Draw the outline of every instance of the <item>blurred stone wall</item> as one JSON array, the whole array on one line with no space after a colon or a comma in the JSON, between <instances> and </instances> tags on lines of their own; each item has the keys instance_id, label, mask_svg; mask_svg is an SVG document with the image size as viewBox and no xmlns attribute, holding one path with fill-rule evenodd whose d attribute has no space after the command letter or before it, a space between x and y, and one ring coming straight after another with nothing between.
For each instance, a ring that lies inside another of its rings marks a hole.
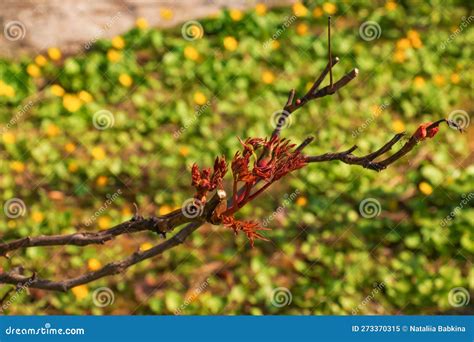
<instances>
[{"instance_id":1,"label":"blurred stone wall","mask_svg":"<svg viewBox=\"0 0 474 342\"><path fill-rule=\"evenodd\" d=\"M0 37L0 55L11 58L24 54L37 54L52 46L59 47L65 54L71 54L83 49L88 42L103 38L109 38L122 33L130 29L138 17L143 17L147 19L151 26L164 27L170 27L191 19L197 19L208 16L225 7L233 8L246 9L254 7L256 3L264 3L269 7L283 5L293 2L293 0L239 0L235 1L223 0L41 0L0 0L0 23L3 31Z\"/></svg>"}]
</instances>

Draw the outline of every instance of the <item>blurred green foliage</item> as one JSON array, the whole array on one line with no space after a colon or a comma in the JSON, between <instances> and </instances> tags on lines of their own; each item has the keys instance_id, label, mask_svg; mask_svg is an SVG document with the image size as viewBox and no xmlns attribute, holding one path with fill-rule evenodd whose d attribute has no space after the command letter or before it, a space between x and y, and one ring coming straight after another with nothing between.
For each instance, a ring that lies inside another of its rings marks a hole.
<instances>
[{"instance_id":1,"label":"blurred green foliage","mask_svg":"<svg viewBox=\"0 0 474 342\"><path fill-rule=\"evenodd\" d=\"M144 19L137 20L137 27L117 38L94 42L89 52L63 57L55 47L43 55L14 61L0 60L0 117L2 124L0 179L2 203L13 197L22 198L28 211L16 220L1 216L0 231L3 241L31 235L69 233L81 229L102 229L130 218L135 202L145 215L167 213L192 195L189 171L191 164L210 165L217 154L231 157L239 146L236 137L265 136L272 130L272 113L281 108L291 86L301 95L326 65L326 15L334 15L333 54L342 58L335 70L335 79L357 66L361 75L339 93L310 104L295 114L284 135L297 142L312 134L317 138L307 150L312 154L341 150L357 143L361 154L375 150L399 131L413 132L420 123L448 116L453 110L472 110L472 59L474 31L467 26L452 38L469 12L459 1L348 2L319 3L270 10L261 5L249 12L225 11L200 21L204 32L202 39L184 40L180 27L169 31L147 28ZM443 125L441 132L384 172L378 173L336 162L316 164L294 173L241 213L243 217L265 220L295 191L299 198L289 202L269 221L271 242L260 241L251 250L245 238L220 227L205 226L195 233L186 244L132 268L122 275L102 279L64 294L33 290L22 293L5 311L10 314L102 313L125 314L216 314L352 314L438 313L452 310L447 293L454 287L474 288L474 201L468 201L447 226L442 221L473 191L472 129L462 136ZM124 237L103 246L28 249L0 262L4 271L22 265L48 278L71 277L162 241L152 233ZM114 290L114 304L101 308L93 304L92 292L103 285ZM363 218L358 205L365 198L376 198L382 209L376 218ZM273 288L287 287L292 293L292 304L280 308L271 304ZM360 38L359 27L368 20L380 25L380 37L370 41ZM111 112L114 125L100 131L94 125L94 114L103 110ZM84 225L118 189L122 194L88 228ZM361 305L379 284L384 284L383 289ZM2 286L2 294L11 287Z\"/></svg>"}]
</instances>

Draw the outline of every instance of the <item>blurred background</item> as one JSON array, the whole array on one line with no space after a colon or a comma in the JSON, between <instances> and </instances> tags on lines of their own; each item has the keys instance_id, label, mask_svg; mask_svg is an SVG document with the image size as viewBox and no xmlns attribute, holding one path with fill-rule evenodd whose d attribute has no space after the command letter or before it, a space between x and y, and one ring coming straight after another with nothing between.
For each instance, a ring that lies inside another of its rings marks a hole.
<instances>
[{"instance_id":1,"label":"blurred background","mask_svg":"<svg viewBox=\"0 0 474 342\"><path fill-rule=\"evenodd\" d=\"M468 1L339 1L277 2L240 1L233 8L223 8L224 2L125 2L84 3L66 8L69 2L22 2L15 12L5 5L0 66L0 181L1 197L0 236L2 241L42 234L58 234L105 229L131 218L136 202L142 215L160 215L173 211L192 195L190 165L212 165L215 156L224 154L229 160L239 148L238 138L267 136L275 125L275 112L283 107L290 87L303 95L327 63L326 16L333 16L333 55L342 59L333 71L336 80L355 66L360 70L359 77L333 96L315 101L296 113L282 133L296 143L313 134L317 139L306 149L311 155L342 150L357 144L361 155L375 150L401 131L413 132L421 123L449 117L466 129L463 135L444 125L436 137L421 144L406 157L379 173L336 162L314 164L289 176L239 213L241 218L258 220L272 230L264 233L271 241L257 241L253 250L245 237L220 226L205 225L180 246L131 268L127 272L59 293L0 285L4 314L389 314L473 314L474 185L472 110L473 16ZM163 241L158 235L143 233L121 237L102 246L38 248L17 251L0 260L0 266L5 272L20 266L45 278L59 279L94 270L139 250L145 250Z\"/></svg>"}]
</instances>

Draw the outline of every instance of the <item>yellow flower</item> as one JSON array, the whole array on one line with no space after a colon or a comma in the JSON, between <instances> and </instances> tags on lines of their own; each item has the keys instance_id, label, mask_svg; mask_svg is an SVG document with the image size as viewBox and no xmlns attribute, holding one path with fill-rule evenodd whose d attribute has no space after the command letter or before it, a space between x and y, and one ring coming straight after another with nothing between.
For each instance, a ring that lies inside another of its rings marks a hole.
<instances>
[{"instance_id":1,"label":"yellow flower","mask_svg":"<svg viewBox=\"0 0 474 342\"><path fill-rule=\"evenodd\" d=\"M78 96L74 94L65 94L63 97L63 106L70 112L75 112L81 108L82 104L82 103Z\"/></svg>"},{"instance_id":2,"label":"yellow flower","mask_svg":"<svg viewBox=\"0 0 474 342\"><path fill-rule=\"evenodd\" d=\"M19 161L14 161L10 163L10 168L14 171L18 173L21 173L25 171L25 167L26 168L24 163Z\"/></svg>"},{"instance_id":3,"label":"yellow flower","mask_svg":"<svg viewBox=\"0 0 474 342\"><path fill-rule=\"evenodd\" d=\"M297 17L307 16L308 10L301 2L297 2L292 6L293 12Z\"/></svg>"},{"instance_id":4,"label":"yellow flower","mask_svg":"<svg viewBox=\"0 0 474 342\"><path fill-rule=\"evenodd\" d=\"M401 49L402 50L407 49L411 47L411 43L409 39L407 38L403 38L399 40L398 40L396 44L397 49Z\"/></svg>"},{"instance_id":5,"label":"yellow flower","mask_svg":"<svg viewBox=\"0 0 474 342\"><path fill-rule=\"evenodd\" d=\"M14 144L16 141L16 137L13 133L9 132L7 132L2 135L3 142L6 144Z\"/></svg>"},{"instance_id":6,"label":"yellow flower","mask_svg":"<svg viewBox=\"0 0 474 342\"><path fill-rule=\"evenodd\" d=\"M327 2L323 4L322 7L325 13L332 15L336 13L337 11L337 6L332 3Z\"/></svg>"},{"instance_id":7,"label":"yellow flower","mask_svg":"<svg viewBox=\"0 0 474 342\"><path fill-rule=\"evenodd\" d=\"M144 30L148 28L149 27L149 23L148 22L145 18L141 17L139 18L137 18L135 22L135 26L139 29Z\"/></svg>"},{"instance_id":8,"label":"yellow flower","mask_svg":"<svg viewBox=\"0 0 474 342\"><path fill-rule=\"evenodd\" d=\"M60 133L60 128L54 124L49 124L46 128L46 134L50 137L54 137L59 135Z\"/></svg>"},{"instance_id":9,"label":"yellow flower","mask_svg":"<svg viewBox=\"0 0 474 342\"><path fill-rule=\"evenodd\" d=\"M56 96L61 97L65 94L65 90L59 85L57 84L53 84L50 88L51 93Z\"/></svg>"},{"instance_id":10,"label":"yellow flower","mask_svg":"<svg viewBox=\"0 0 474 342\"><path fill-rule=\"evenodd\" d=\"M184 54L187 59L195 61L199 59L200 55L198 51L193 47L191 46L187 46L184 50Z\"/></svg>"},{"instance_id":11,"label":"yellow flower","mask_svg":"<svg viewBox=\"0 0 474 342\"><path fill-rule=\"evenodd\" d=\"M142 251L145 251L150 249L154 246L150 243L148 242L144 242L146 243L142 243L140 246L140 250Z\"/></svg>"},{"instance_id":12,"label":"yellow flower","mask_svg":"<svg viewBox=\"0 0 474 342\"><path fill-rule=\"evenodd\" d=\"M131 77L127 74L122 73L119 77L119 81L122 85L126 87L130 87L132 85L133 81Z\"/></svg>"},{"instance_id":13,"label":"yellow flower","mask_svg":"<svg viewBox=\"0 0 474 342\"><path fill-rule=\"evenodd\" d=\"M404 50L396 50L394 56L394 61L397 63L402 63L407 59L406 54Z\"/></svg>"},{"instance_id":14,"label":"yellow flower","mask_svg":"<svg viewBox=\"0 0 474 342\"><path fill-rule=\"evenodd\" d=\"M160 15L162 19L167 20L171 20L173 18L173 14L174 15L172 10L167 8L163 8L161 9L160 10Z\"/></svg>"},{"instance_id":15,"label":"yellow flower","mask_svg":"<svg viewBox=\"0 0 474 342\"><path fill-rule=\"evenodd\" d=\"M62 56L61 52L58 48L54 47L52 47L47 50L47 52L49 57L54 61L55 61L59 60Z\"/></svg>"},{"instance_id":16,"label":"yellow flower","mask_svg":"<svg viewBox=\"0 0 474 342\"><path fill-rule=\"evenodd\" d=\"M70 173L74 173L77 172L79 168L76 162L72 162L71 163L70 162L68 166L68 170Z\"/></svg>"},{"instance_id":17,"label":"yellow flower","mask_svg":"<svg viewBox=\"0 0 474 342\"><path fill-rule=\"evenodd\" d=\"M454 84L458 84L460 81L461 80L459 74L455 73L453 73L450 77L451 82Z\"/></svg>"},{"instance_id":18,"label":"yellow flower","mask_svg":"<svg viewBox=\"0 0 474 342\"><path fill-rule=\"evenodd\" d=\"M392 11L396 9L397 7L397 6L396 2L392 1L387 1L385 5L385 7L388 11Z\"/></svg>"},{"instance_id":19,"label":"yellow flower","mask_svg":"<svg viewBox=\"0 0 474 342\"><path fill-rule=\"evenodd\" d=\"M89 92L83 90L81 91L80 91L78 95L80 100L85 103L89 103L93 101L93 97L92 96Z\"/></svg>"},{"instance_id":20,"label":"yellow flower","mask_svg":"<svg viewBox=\"0 0 474 342\"><path fill-rule=\"evenodd\" d=\"M198 92L195 92L193 97L194 101L197 105L204 105L207 101L207 99L205 95L201 92L197 91Z\"/></svg>"},{"instance_id":21,"label":"yellow flower","mask_svg":"<svg viewBox=\"0 0 474 342\"><path fill-rule=\"evenodd\" d=\"M64 148L67 153L73 153L76 149L76 147L74 143L67 143Z\"/></svg>"},{"instance_id":22,"label":"yellow flower","mask_svg":"<svg viewBox=\"0 0 474 342\"><path fill-rule=\"evenodd\" d=\"M179 148L179 153L183 156L185 157L186 156L189 154L189 148L187 146L183 146Z\"/></svg>"},{"instance_id":23,"label":"yellow flower","mask_svg":"<svg viewBox=\"0 0 474 342\"><path fill-rule=\"evenodd\" d=\"M279 41L275 40L273 40L272 42L272 46L271 44L273 50L275 50L279 49L280 45Z\"/></svg>"},{"instance_id":24,"label":"yellow flower","mask_svg":"<svg viewBox=\"0 0 474 342\"><path fill-rule=\"evenodd\" d=\"M105 159L106 155L105 150L101 147L93 147L91 153L93 157L93 158L97 160L101 160Z\"/></svg>"},{"instance_id":25,"label":"yellow flower","mask_svg":"<svg viewBox=\"0 0 474 342\"><path fill-rule=\"evenodd\" d=\"M270 84L274 82L275 78L274 74L270 71L264 71L262 74L262 81L266 84Z\"/></svg>"},{"instance_id":26,"label":"yellow flower","mask_svg":"<svg viewBox=\"0 0 474 342\"><path fill-rule=\"evenodd\" d=\"M234 9L229 12L230 16L233 21L239 21L243 18L243 14L242 11L235 9Z\"/></svg>"},{"instance_id":27,"label":"yellow flower","mask_svg":"<svg viewBox=\"0 0 474 342\"><path fill-rule=\"evenodd\" d=\"M111 218L107 216L100 216L98 220L98 225L100 229L106 229L110 227L111 223Z\"/></svg>"},{"instance_id":28,"label":"yellow flower","mask_svg":"<svg viewBox=\"0 0 474 342\"><path fill-rule=\"evenodd\" d=\"M132 213L131 209L127 206L122 209L122 213L121 213L123 217L128 217L132 215Z\"/></svg>"},{"instance_id":29,"label":"yellow flower","mask_svg":"<svg viewBox=\"0 0 474 342\"><path fill-rule=\"evenodd\" d=\"M434 76L434 81L435 85L437 85L439 87L443 86L445 83L445 79L443 75L442 75L439 74Z\"/></svg>"},{"instance_id":30,"label":"yellow flower","mask_svg":"<svg viewBox=\"0 0 474 342\"><path fill-rule=\"evenodd\" d=\"M423 45L422 41L419 39L416 39L412 40L412 46L415 48L421 48Z\"/></svg>"},{"instance_id":31,"label":"yellow flower","mask_svg":"<svg viewBox=\"0 0 474 342\"><path fill-rule=\"evenodd\" d=\"M298 198L296 202L296 205L300 206L304 206L306 205L308 201L306 197L302 196Z\"/></svg>"},{"instance_id":32,"label":"yellow flower","mask_svg":"<svg viewBox=\"0 0 474 342\"><path fill-rule=\"evenodd\" d=\"M255 6L255 11L258 15L262 16L266 14L267 10L267 8L265 4L259 3Z\"/></svg>"},{"instance_id":33,"label":"yellow flower","mask_svg":"<svg viewBox=\"0 0 474 342\"><path fill-rule=\"evenodd\" d=\"M7 84L0 80L0 96L4 96L11 97L15 96L15 89L11 86Z\"/></svg>"},{"instance_id":34,"label":"yellow flower","mask_svg":"<svg viewBox=\"0 0 474 342\"><path fill-rule=\"evenodd\" d=\"M409 30L407 33L407 35L408 39L412 40L413 39L420 38L419 35L419 33L415 30Z\"/></svg>"},{"instance_id":35,"label":"yellow flower","mask_svg":"<svg viewBox=\"0 0 474 342\"><path fill-rule=\"evenodd\" d=\"M108 182L108 178L105 176L99 176L96 181L97 186L101 187L105 186Z\"/></svg>"},{"instance_id":36,"label":"yellow flower","mask_svg":"<svg viewBox=\"0 0 474 342\"><path fill-rule=\"evenodd\" d=\"M417 48L421 48L422 46L423 45L418 32L414 30L410 30L407 32L407 36L411 43L412 47Z\"/></svg>"},{"instance_id":37,"label":"yellow flower","mask_svg":"<svg viewBox=\"0 0 474 342\"><path fill-rule=\"evenodd\" d=\"M112 45L114 48L119 50L124 48L125 46L125 42L123 38L124 37L118 36L114 36L116 37L112 38L112 42L111 40Z\"/></svg>"},{"instance_id":38,"label":"yellow flower","mask_svg":"<svg viewBox=\"0 0 474 342\"><path fill-rule=\"evenodd\" d=\"M165 215L171 212L172 212L172 208L168 205L164 205L160 206L160 207L158 212L160 216Z\"/></svg>"},{"instance_id":39,"label":"yellow flower","mask_svg":"<svg viewBox=\"0 0 474 342\"><path fill-rule=\"evenodd\" d=\"M315 9L314 7L313 13L312 11L313 17L318 18L322 16L324 14L322 9L320 7L316 7Z\"/></svg>"},{"instance_id":40,"label":"yellow flower","mask_svg":"<svg viewBox=\"0 0 474 342\"><path fill-rule=\"evenodd\" d=\"M94 258L92 258L88 260L87 264L90 271L95 271L99 270L102 266L99 260Z\"/></svg>"},{"instance_id":41,"label":"yellow flower","mask_svg":"<svg viewBox=\"0 0 474 342\"><path fill-rule=\"evenodd\" d=\"M15 95L15 90L12 86L8 85L7 84L5 91L5 95L8 97L14 97Z\"/></svg>"},{"instance_id":42,"label":"yellow flower","mask_svg":"<svg viewBox=\"0 0 474 342\"><path fill-rule=\"evenodd\" d=\"M403 122L401 120L397 119L392 122L392 126L393 130L397 133L401 133L405 131L405 126Z\"/></svg>"},{"instance_id":43,"label":"yellow flower","mask_svg":"<svg viewBox=\"0 0 474 342\"><path fill-rule=\"evenodd\" d=\"M428 196L432 194L433 190L432 186L429 183L425 182L421 182L418 187L419 187L419 190L424 194Z\"/></svg>"},{"instance_id":44,"label":"yellow flower","mask_svg":"<svg viewBox=\"0 0 474 342\"><path fill-rule=\"evenodd\" d=\"M41 71L39 67L35 64L29 64L27 67L27 72L31 77L36 78L40 76L41 76Z\"/></svg>"},{"instance_id":45,"label":"yellow flower","mask_svg":"<svg viewBox=\"0 0 474 342\"><path fill-rule=\"evenodd\" d=\"M238 46L238 42L235 38L231 36L227 36L226 38L225 36L223 43L225 48L230 51L234 51L236 50Z\"/></svg>"},{"instance_id":46,"label":"yellow flower","mask_svg":"<svg viewBox=\"0 0 474 342\"><path fill-rule=\"evenodd\" d=\"M35 62L38 66L42 67L46 65L47 64L47 60L43 55L39 55L35 57Z\"/></svg>"},{"instance_id":47,"label":"yellow flower","mask_svg":"<svg viewBox=\"0 0 474 342\"><path fill-rule=\"evenodd\" d=\"M111 62L115 62L119 61L122 57L122 54L118 51L114 49L109 49L107 53L107 59Z\"/></svg>"},{"instance_id":48,"label":"yellow flower","mask_svg":"<svg viewBox=\"0 0 474 342\"><path fill-rule=\"evenodd\" d=\"M413 81L413 84L416 89L420 89L424 87L425 83L425 82L424 78L420 76L416 76Z\"/></svg>"},{"instance_id":49,"label":"yellow flower","mask_svg":"<svg viewBox=\"0 0 474 342\"><path fill-rule=\"evenodd\" d=\"M43 221L44 220L44 216L41 212L35 211L32 214L32 218L34 222L39 223Z\"/></svg>"},{"instance_id":50,"label":"yellow flower","mask_svg":"<svg viewBox=\"0 0 474 342\"><path fill-rule=\"evenodd\" d=\"M80 285L71 289L71 290L73 294L76 298L78 300L82 300L86 298L88 296L89 292L88 287L85 285Z\"/></svg>"},{"instance_id":51,"label":"yellow flower","mask_svg":"<svg viewBox=\"0 0 474 342\"><path fill-rule=\"evenodd\" d=\"M381 106L377 105L372 105L371 108L371 110L374 116L377 117L382 113L383 109L382 110Z\"/></svg>"},{"instance_id":52,"label":"yellow flower","mask_svg":"<svg viewBox=\"0 0 474 342\"><path fill-rule=\"evenodd\" d=\"M309 28L307 24L303 23L301 23L297 25L296 30L297 34L302 36L307 34Z\"/></svg>"}]
</instances>

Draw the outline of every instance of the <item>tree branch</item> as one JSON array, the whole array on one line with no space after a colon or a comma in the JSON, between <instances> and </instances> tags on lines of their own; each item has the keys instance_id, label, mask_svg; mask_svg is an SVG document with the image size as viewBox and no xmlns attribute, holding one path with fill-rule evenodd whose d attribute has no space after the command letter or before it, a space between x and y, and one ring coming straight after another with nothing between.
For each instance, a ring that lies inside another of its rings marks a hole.
<instances>
[{"instance_id":1,"label":"tree branch","mask_svg":"<svg viewBox=\"0 0 474 342\"><path fill-rule=\"evenodd\" d=\"M160 234L164 236L176 227L193 221L193 217L187 217L184 213L184 209L182 208L162 216L146 218L136 215L130 220L119 224L111 228L98 232L81 232L65 235L53 235L47 236L27 237L12 241L8 243L0 243L0 256L6 256L8 252L21 248L25 248L41 246L49 246L72 245L83 246L93 244L103 244L119 235L139 232L148 230Z\"/></svg>"},{"instance_id":2,"label":"tree branch","mask_svg":"<svg viewBox=\"0 0 474 342\"><path fill-rule=\"evenodd\" d=\"M375 152L366 155L361 157L358 157L352 154L358 147L355 145L349 149L345 151L334 153L326 153L321 155L315 156L308 156L306 159L308 163L323 162L335 160L341 161L347 164L352 164L359 165L365 168L373 170L379 171L387 167L386 165L379 163L373 162L376 158L387 152L406 134L401 133L396 135L387 143ZM405 154L409 152L408 150Z\"/></svg>"},{"instance_id":3,"label":"tree branch","mask_svg":"<svg viewBox=\"0 0 474 342\"><path fill-rule=\"evenodd\" d=\"M88 283L104 277L121 273L131 266L145 260L161 254L167 250L176 246L184 242L189 235L200 227L204 223L209 220L214 210L221 200L225 200L225 193L220 193L220 196L213 199L206 205L202 215L187 225L171 238L145 251L138 251L123 260L110 263L96 271L86 273L77 277L59 281L55 281L38 278L36 272L31 276L25 276L13 271L5 273L0 273L0 283L12 284L16 285L21 284L28 283L28 287L49 290L62 291L64 292L76 286Z\"/></svg>"},{"instance_id":4,"label":"tree branch","mask_svg":"<svg viewBox=\"0 0 474 342\"><path fill-rule=\"evenodd\" d=\"M38 278L36 272L31 276L25 276L14 272L0 273L0 283L12 284L16 285L26 283L28 283L28 287L49 290L62 291L64 292L76 286L88 283L104 277L121 273L131 266L145 260L161 254L167 250L184 242L190 234L201 226L204 220L200 219L187 225L171 238L161 243L146 251L138 251L123 260L110 263L106 265L102 268L96 271L86 273L80 276L60 281L55 281Z\"/></svg>"}]
</instances>

